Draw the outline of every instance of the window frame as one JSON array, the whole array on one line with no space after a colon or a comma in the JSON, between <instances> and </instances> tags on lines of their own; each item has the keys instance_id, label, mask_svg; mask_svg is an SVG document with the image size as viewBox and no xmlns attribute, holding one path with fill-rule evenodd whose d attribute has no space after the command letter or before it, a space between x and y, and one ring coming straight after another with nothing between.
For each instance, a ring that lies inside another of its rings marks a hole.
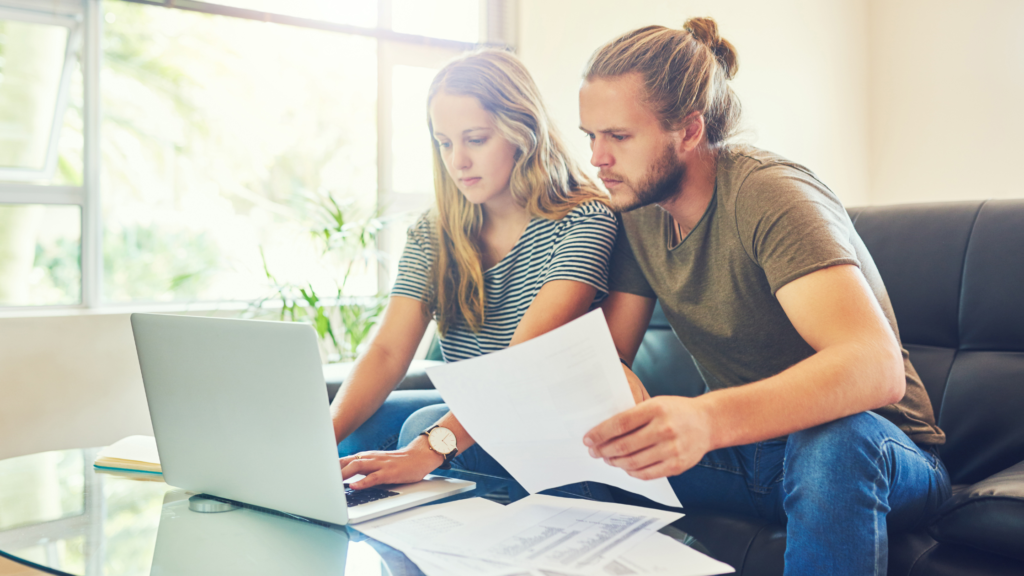
<instances>
[{"instance_id":1,"label":"window frame","mask_svg":"<svg viewBox=\"0 0 1024 576\"><path fill-rule=\"evenodd\" d=\"M51 26L59 26L67 29L67 39L65 45L64 62L57 95L44 163L40 168L19 168L0 165L0 181L9 182L22 182L51 179L56 172L58 156L58 146L64 119L70 95L71 81L75 66L78 62L77 54L81 48L82 36L82 14L61 14L37 12L16 8L0 6L0 20L4 20Z\"/></svg>"},{"instance_id":2,"label":"window frame","mask_svg":"<svg viewBox=\"0 0 1024 576\"><path fill-rule=\"evenodd\" d=\"M100 73L102 62L103 0L64 0L56 4L65 10L25 9L23 0L0 0L0 18L16 13L18 21L30 18L46 23L60 22L70 28L60 92L48 149L47 168L56 170L58 144L69 95L71 77L80 52L83 78L83 186L54 186L30 183L24 180L42 178L37 170L33 176L18 180L0 168L0 204L43 204L80 206L81 212L81 301L76 305L0 306L0 315L25 311L114 309L136 309L157 306L164 310L196 308L195 303L116 303L103 301L102 198L100 136L101 112ZM377 203L395 211L403 202L402 196L391 189L391 69L398 64L413 64L424 61L411 50L420 49L430 54L429 60L437 61L440 55L454 56L465 51L487 47L515 49L517 0L480 0L481 41L474 43L394 32L391 28L391 0L378 0L378 23L375 29L232 7L194 0L122 0L128 2L170 9L178 9L377 38L378 75L377 154ZM391 281L387 263L378 266L378 290L387 291ZM235 307L238 302L228 301L221 303L204 303L212 308ZM387 238L378 238L378 250L387 253Z\"/></svg>"}]
</instances>

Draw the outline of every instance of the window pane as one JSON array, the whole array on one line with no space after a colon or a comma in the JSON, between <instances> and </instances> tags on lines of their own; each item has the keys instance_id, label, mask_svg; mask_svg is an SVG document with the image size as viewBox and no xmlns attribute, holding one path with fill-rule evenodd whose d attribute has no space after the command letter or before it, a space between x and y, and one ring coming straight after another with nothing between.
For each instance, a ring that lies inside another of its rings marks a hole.
<instances>
[{"instance_id":1,"label":"window pane","mask_svg":"<svg viewBox=\"0 0 1024 576\"><path fill-rule=\"evenodd\" d=\"M377 0L216 0L212 3L285 15L370 28L377 27Z\"/></svg>"},{"instance_id":2,"label":"window pane","mask_svg":"<svg viewBox=\"0 0 1024 576\"><path fill-rule=\"evenodd\" d=\"M59 95L69 32L66 27L4 20L0 20L0 167L44 170Z\"/></svg>"},{"instance_id":3,"label":"window pane","mask_svg":"<svg viewBox=\"0 0 1024 576\"><path fill-rule=\"evenodd\" d=\"M268 286L259 249L263 249L270 270L278 280L313 284L318 293L334 295L344 262L322 256L309 230L321 215L315 206L330 194L355 218L371 215L376 206L376 44L374 39L108 0L104 6L112 15L104 29L103 109L104 297L108 302L251 300L267 294ZM375 263L356 267L346 286L346 294L376 293Z\"/></svg>"},{"instance_id":4,"label":"window pane","mask_svg":"<svg viewBox=\"0 0 1024 576\"><path fill-rule=\"evenodd\" d=\"M0 205L0 306L63 305L80 303L81 286L81 209L77 206L33 205Z\"/></svg>"},{"instance_id":5,"label":"window pane","mask_svg":"<svg viewBox=\"0 0 1024 576\"><path fill-rule=\"evenodd\" d=\"M67 105L62 120L63 124L57 146L57 159L56 170L51 178L36 182L41 184L83 186L84 154L83 106L84 94L84 82L80 62L76 57L71 73L71 81Z\"/></svg>"},{"instance_id":6,"label":"window pane","mask_svg":"<svg viewBox=\"0 0 1024 576\"><path fill-rule=\"evenodd\" d=\"M392 151L391 179L393 192L388 196L388 205L384 207L389 216L388 225L384 231L388 262L388 281L393 283L397 275L398 261L405 244L407 229L434 200L431 141L427 120L427 95L430 83L440 68L402 65L395 65L392 69L391 147Z\"/></svg>"},{"instance_id":7,"label":"window pane","mask_svg":"<svg viewBox=\"0 0 1024 576\"><path fill-rule=\"evenodd\" d=\"M392 0L392 29L397 32L476 43L481 40L480 21L480 0Z\"/></svg>"},{"instance_id":8,"label":"window pane","mask_svg":"<svg viewBox=\"0 0 1024 576\"><path fill-rule=\"evenodd\" d=\"M433 187L431 140L427 119L427 94L430 84L439 69L433 68L397 65L392 70L392 173L393 191L405 193L432 193Z\"/></svg>"}]
</instances>

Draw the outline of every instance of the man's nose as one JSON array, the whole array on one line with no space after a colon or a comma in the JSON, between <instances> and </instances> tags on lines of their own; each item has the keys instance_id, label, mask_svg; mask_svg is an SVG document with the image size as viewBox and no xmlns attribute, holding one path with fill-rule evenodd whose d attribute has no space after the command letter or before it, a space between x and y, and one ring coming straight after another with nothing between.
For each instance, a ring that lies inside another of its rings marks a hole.
<instances>
[{"instance_id":1,"label":"man's nose","mask_svg":"<svg viewBox=\"0 0 1024 576\"><path fill-rule=\"evenodd\" d=\"M595 138L591 143L591 147L592 153L590 162L593 166L601 168L606 167L610 167L613 163L613 157L608 151L605 145L602 143L600 138Z\"/></svg>"}]
</instances>

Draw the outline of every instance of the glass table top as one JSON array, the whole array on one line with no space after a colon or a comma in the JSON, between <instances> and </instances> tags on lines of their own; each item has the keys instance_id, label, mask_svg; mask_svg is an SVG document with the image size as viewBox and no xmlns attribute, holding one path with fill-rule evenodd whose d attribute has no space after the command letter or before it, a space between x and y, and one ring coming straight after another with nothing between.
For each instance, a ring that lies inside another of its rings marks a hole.
<instances>
[{"instance_id":1,"label":"glass table top","mask_svg":"<svg viewBox=\"0 0 1024 576\"><path fill-rule=\"evenodd\" d=\"M92 468L99 448L48 452L0 461L0 555L48 573L79 576L180 575L280 575L419 576L423 574L405 555L348 527L321 525L245 508L223 513L197 513L189 509L190 494L165 484L159 475L109 473ZM669 527L665 532L698 550L703 548L684 533Z\"/></svg>"}]
</instances>

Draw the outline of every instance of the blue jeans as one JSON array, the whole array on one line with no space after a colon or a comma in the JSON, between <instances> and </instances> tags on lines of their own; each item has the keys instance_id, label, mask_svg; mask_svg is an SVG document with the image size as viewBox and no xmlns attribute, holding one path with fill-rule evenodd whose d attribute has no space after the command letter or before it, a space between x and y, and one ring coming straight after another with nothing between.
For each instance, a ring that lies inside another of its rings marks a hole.
<instances>
[{"instance_id":1,"label":"blue jeans","mask_svg":"<svg viewBox=\"0 0 1024 576\"><path fill-rule=\"evenodd\" d=\"M439 393L431 390L421 391L393 391L378 411L338 446L339 456L345 456L368 450L392 450L408 445L423 431L427 429L449 412ZM489 493L504 486L508 488L510 501L515 501L529 494L498 462L477 444L461 452L452 461L452 470L434 470L434 474L464 479L477 482L479 493ZM612 501L611 492L607 486L593 482L582 482L545 491L541 493L605 501Z\"/></svg>"},{"instance_id":2,"label":"blue jeans","mask_svg":"<svg viewBox=\"0 0 1024 576\"><path fill-rule=\"evenodd\" d=\"M887 531L909 531L925 526L942 503L951 496L950 476L934 450L919 447L891 422L869 411L789 435L788 440L776 440L712 451L693 468L668 480L685 508L724 511L786 525L785 575L885 575L888 561ZM616 491L617 501L655 505L642 497Z\"/></svg>"},{"instance_id":3,"label":"blue jeans","mask_svg":"<svg viewBox=\"0 0 1024 576\"><path fill-rule=\"evenodd\" d=\"M394 450L398 447L399 433L406 418L419 408L444 402L436 390L404 390L392 392L382 406L365 422L355 431L339 443L338 448L339 457L344 457L363 451L381 451Z\"/></svg>"}]
</instances>

